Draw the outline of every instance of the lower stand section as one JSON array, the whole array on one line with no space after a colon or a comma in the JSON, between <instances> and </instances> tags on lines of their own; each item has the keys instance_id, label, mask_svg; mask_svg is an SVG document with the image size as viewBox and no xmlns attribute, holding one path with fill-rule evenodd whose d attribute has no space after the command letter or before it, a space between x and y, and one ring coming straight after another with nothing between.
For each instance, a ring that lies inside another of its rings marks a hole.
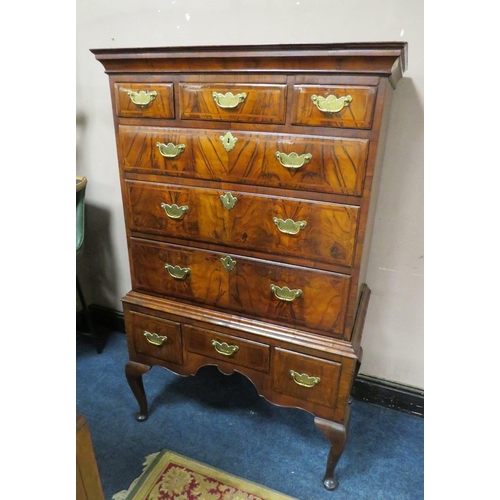
<instances>
[{"instance_id":1,"label":"lower stand section","mask_svg":"<svg viewBox=\"0 0 500 500\"><path fill-rule=\"evenodd\" d=\"M314 421L316 426L324 433L331 443L325 475L323 479L323 485L328 490L335 490L338 486L338 480L335 474L335 468L337 465L344 450L347 438L347 433L350 417L350 409L348 406L344 425L319 418L316 417Z\"/></svg>"},{"instance_id":2,"label":"lower stand section","mask_svg":"<svg viewBox=\"0 0 500 500\"><path fill-rule=\"evenodd\" d=\"M347 432L350 419L350 408L347 407L345 419L343 424L338 423L317 417L314 420L315 425L322 431L329 440L331 444L328 457L326 471L323 480L324 487L328 490L333 490L337 488L339 483L334 471L344 450L347 439ZM125 371L127 381L139 405L139 411L136 415L136 421L145 421L148 417L148 406L142 376L150 370L151 366L136 362L130 361L126 364Z\"/></svg>"},{"instance_id":3,"label":"lower stand section","mask_svg":"<svg viewBox=\"0 0 500 500\"><path fill-rule=\"evenodd\" d=\"M271 403L279 406L300 408L313 414L316 427L324 433L331 444L322 485L328 490L335 490L339 484L335 470L346 445L350 416L349 397L353 382L360 368L362 357L360 342L371 290L364 283L361 288L350 344L333 338L329 345L322 336L273 324L265 323L174 301L145 295L131 290L123 300L130 360L125 369L127 381L139 405L136 420L141 421L148 419L148 406L142 378L153 366L159 365L182 376L194 375L201 366L216 365L222 373L228 374L237 370L251 380L259 394Z\"/></svg>"},{"instance_id":4,"label":"lower stand section","mask_svg":"<svg viewBox=\"0 0 500 500\"><path fill-rule=\"evenodd\" d=\"M142 376L150 370L151 366L131 361L126 364L125 371L127 381L133 393L139 404L140 409L136 416L136 421L145 421L148 417L147 399L146 396L143 383Z\"/></svg>"}]
</instances>

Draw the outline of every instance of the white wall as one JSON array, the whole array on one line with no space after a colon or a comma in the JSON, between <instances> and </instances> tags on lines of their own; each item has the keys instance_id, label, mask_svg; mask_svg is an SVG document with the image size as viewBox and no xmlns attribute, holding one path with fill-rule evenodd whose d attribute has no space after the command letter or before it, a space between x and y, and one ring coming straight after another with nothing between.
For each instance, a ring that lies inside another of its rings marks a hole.
<instances>
[{"instance_id":1,"label":"white wall","mask_svg":"<svg viewBox=\"0 0 500 500\"><path fill-rule=\"evenodd\" d=\"M108 82L103 68L88 50L92 48L203 45L252 45L276 43L322 43L380 41L407 41L409 45L409 68L395 90L367 277L372 294L363 337L364 356L361 373L424 388L423 279L423 182L424 160L423 117L423 0L235 0L223 2L212 0L78 0L76 32L77 173L88 177L86 251L78 269L88 302L121 310L121 298L131 288Z\"/></svg>"}]
</instances>

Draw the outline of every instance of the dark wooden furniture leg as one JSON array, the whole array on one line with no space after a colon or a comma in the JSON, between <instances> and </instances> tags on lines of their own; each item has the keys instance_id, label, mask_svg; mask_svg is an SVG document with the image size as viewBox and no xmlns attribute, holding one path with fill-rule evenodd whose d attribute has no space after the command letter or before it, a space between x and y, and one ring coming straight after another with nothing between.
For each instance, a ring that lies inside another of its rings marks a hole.
<instances>
[{"instance_id":1,"label":"dark wooden furniture leg","mask_svg":"<svg viewBox=\"0 0 500 500\"><path fill-rule=\"evenodd\" d=\"M356 363L355 370L353 378L353 386L359 371L362 362L363 350L361 346L359 349L358 359ZM353 401L353 397L352 394L350 394L348 402L350 405Z\"/></svg>"},{"instance_id":2,"label":"dark wooden furniture leg","mask_svg":"<svg viewBox=\"0 0 500 500\"><path fill-rule=\"evenodd\" d=\"M82 289L77 275L76 277L76 282L77 292L80 300L87 325L89 332L98 354L101 354L104 348L104 343L103 339L99 337L94 327L90 313L84 297Z\"/></svg>"},{"instance_id":3,"label":"dark wooden furniture leg","mask_svg":"<svg viewBox=\"0 0 500 500\"><path fill-rule=\"evenodd\" d=\"M330 441L331 445L328 457L326 471L323 480L324 487L328 490L335 490L338 486L338 479L335 473L335 468L344 450L347 437L348 426L350 418L350 411L348 407L344 425L319 418L316 417L314 421L316 426L323 432Z\"/></svg>"},{"instance_id":4,"label":"dark wooden furniture leg","mask_svg":"<svg viewBox=\"0 0 500 500\"><path fill-rule=\"evenodd\" d=\"M142 378L142 375L146 373L150 370L151 366L150 366L130 361L126 364L125 371L127 381L132 391L138 402L140 410L135 417L137 421L145 421L148 417L147 401Z\"/></svg>"}]
</instances>

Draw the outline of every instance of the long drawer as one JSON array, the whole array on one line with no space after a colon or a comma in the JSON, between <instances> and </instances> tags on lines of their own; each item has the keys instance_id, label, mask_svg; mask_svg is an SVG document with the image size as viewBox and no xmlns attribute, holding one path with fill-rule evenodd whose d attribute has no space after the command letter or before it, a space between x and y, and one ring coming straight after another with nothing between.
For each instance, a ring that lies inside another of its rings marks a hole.
<instances>
[{"instance_id":1,"label":"long drawer","mask_svg":"<svg viewBox=\"0 0 500 500\"><path fill-rule=\"evenodd\" d=\"M343 329L351 277L347 275L291 266L239 256L144 240L136 238L130 238L130 248L132 265L132 283L134 290L147 292L190 301L209 306L237 312L289 326L319 330L328 335L340 335Z\"/></svg>"},{"instance_id":2,"label":"long drawer","mask_svg":"<svg viewBox=\"0 0 500 500\"><path fill-rule=\"evenodd\" d=\"M200 188L187 188L174 185L134 181L126 181L126 195L131 230L161 235L167 235L192 241L200 241L249 250L255 250L274 255L278 254L350 266L353 259L359 208L351 206L260 195Z\"/></svg>"},{"instance_id":3,"label":"long drawer","mask_svg":"<svg viewBox=\"0 0 500 500\"><path fill-rule=\"evenodd\" d=\"M129 172L163 174L176 177L228 182L358 196L362 195L369 141L365 139L345 138L324 138L313 136L285 135L219 130L164 128L120 125L118 134L122 170Z\"/></svg>"}]
</instances>

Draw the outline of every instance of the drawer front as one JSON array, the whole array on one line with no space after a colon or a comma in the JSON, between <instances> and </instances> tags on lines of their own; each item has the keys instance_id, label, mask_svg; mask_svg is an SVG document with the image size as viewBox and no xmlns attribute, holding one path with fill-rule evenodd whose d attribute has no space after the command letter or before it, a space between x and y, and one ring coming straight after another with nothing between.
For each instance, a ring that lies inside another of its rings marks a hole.
<instances>
[{"instance_id":1,"label":"drawer front","mask_svg":"<svg viewBox=\"0 0 500 500\"><path fill-rule=\"evenodd\" d=\"M321 138L309 136L264 134L222 130L192 130L146 127L119 126L119 134L122 168L127 171L161 174L184 178L233 182L241 184L255 185L353 195L362 195L369 141L362 139Z\"/></svg>"},{"instance_id":2,"label":"drawer front","mask_svg":"<svg viewBox=\"0 0 500 500\"><path fill-rule=\"evenodd\" d=\"M167 361L182 364L182 348L180 324L178 323L132 311L125 314L125 319L127 330L127 334L132 336L134 345L137 352L146 355Z\"/></svg>"},{"instance_id":3,"label":"drawer front","mask_svg":"<svg viewBox=\"0 0 500 500\"><path fill-rule=\"evenodd\" d=\"M221 334L208 330L198 328L187 325L183 325L182 327L185 346L188 351L215 359L265 372L269 372L270 347L267 345L231 336Z\"/></svg>"},{"instance_id":4,"label":"drawer front","mask_svg":"<svg viewBox=\"0 0 500 500\"><path fill-rule=\"evenodd\" d=\"M169 119L175 117L174 112L173 87L173 83L115 83L114 88L117 115L121 117L130 117L165 118Z\"/></svg>"},{"instance_id":5,"label":"drawer front","mask_svg":"<svg viewBox=\"0 0 500 500\"><path fill-rule=\"evenodd\" d=\"M191 120L208 120L255 123L284 123L286 106L286 85L271 84L241 84L215 83L180 83L180 110L182 119Z\"/></svg>"},{"instance_id":6,"label":"drawer front","mask_svg":"<svg viewBox=\"0 0 500 500\"><path fill-rule=\"evenodd\" d=\"M273 369L273 391L286 394L307 401L329 407L333 407L337 395L341 371L341 363L321 359L296 353L278 348L274 350Z\"/></svg>"},{"instance_id":7,"label":"drawer front","mask_svg":"<svg viewBox=\"0 0 500 500\"><path fill-rule=\"evenodd\" d=\"M296 85L294 89L294 108L292 114L292 124L310 126L371 129L377 88L373 87L326 86Z\"/></svg>"},{"instance_id":8,"label":"drawer front","mask_svg":"<svg viewBox=\"0 0 500 500\"><path fill-rule=\"evenodd\" d=\"M358 207L251 194L199 188L187 188L171 185L155 184L136 181L126 181L131 230L223 245L231 247L302 258L350 266L353 260L358 214Z\"/></svg>"},{"instance_id":9,"label":"drawer front","mask_svg":"<svg viewBox=\"0 0 500 500\"><path fill-rule=\"evenodd\" d=\"M333 335L342 333L351 278L346 275L302 268L253 259L240 256L207 251L131 238L130 248L133 265L132 282L134 290L154 293L196 302L205 305L237 312L280 324L301 328L311 328Z\"/></svg>"}]
</instances>

